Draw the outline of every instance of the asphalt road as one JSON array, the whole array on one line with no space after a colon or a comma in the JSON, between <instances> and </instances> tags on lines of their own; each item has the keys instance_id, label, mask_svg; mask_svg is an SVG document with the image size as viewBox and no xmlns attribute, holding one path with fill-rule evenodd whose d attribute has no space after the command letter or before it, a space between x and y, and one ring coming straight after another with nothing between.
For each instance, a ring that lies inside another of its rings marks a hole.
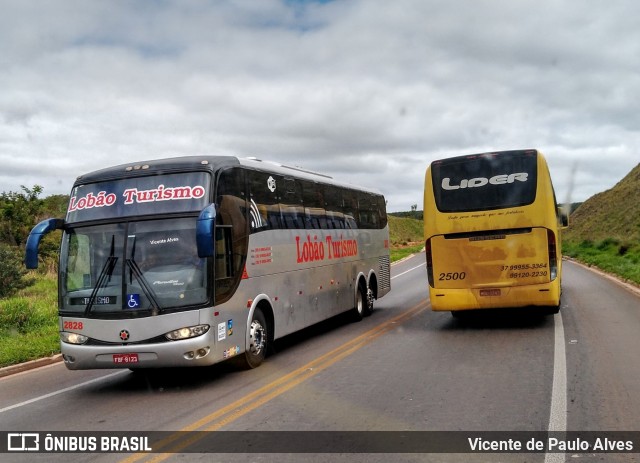
<instances>
[{"instance_id":1,"label":"asphalt road","mask_svg":"<svg viewBox=\"0 0 640 463\"><path fill-rule=\"evenodd\" d=\"M127 370L70 372L61 363L0 379L0 432L166 431L168 454L1 454L0 461L93 461L97 462L172 461L319 461L379 462L396 461L640 461L640 454L604 454L578 450L561 452L460 454L442 453L333 453L346 448L330 443L341 435L319 433L323 431L371 431L356 436L376 440L386 450L384 439L398 436L386 431L463 431L465 436L482 436L485 430L509 437L510 432L583 431L640 431L640 296L622 285L573 263L565 262L562 311L554 317L518 312L487 314L462 320L430 310L423 254L392 266L392 292L377 302L373 315L356 324L342 316L277 342L275 353L258 369L240 372L225 364L201 370L175 370L150 373L133 373ZM274 436L288 444L316 438L328 446L321 454L277 453L187 453L205 443L210 434L175 433L176 431L234 431L250 440L253 450L262 448L261 438ZM272 433L276 431L314 431L310 433Z\"/></svg>"}]
</instances>

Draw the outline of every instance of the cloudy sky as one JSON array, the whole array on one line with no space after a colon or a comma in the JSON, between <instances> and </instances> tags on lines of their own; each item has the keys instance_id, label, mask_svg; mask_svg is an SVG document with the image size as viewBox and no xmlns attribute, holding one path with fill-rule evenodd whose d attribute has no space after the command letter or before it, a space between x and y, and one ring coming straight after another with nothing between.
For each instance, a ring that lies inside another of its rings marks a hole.
<instances>
[{"instance_id":1,"label":"cloudy sky","mask_svg":"<svg viewBox=\"0 0 640 463\"><path fill-rule=\"evenodd\" d=\"M258 0L103 0L0 0L0 191L20 191L21 186L43 185L44 195L68 193L75 177L87 171L132 161L192 154L254 156L309 168L352 183L378 188L386 195L390 211L409 210L415 203L421 210L424 171L431 160L469 153L520 148L538 148L547 155L559 200L566 200L574 168L573 202L610 188L640 162L640 3L634 0L508 0L439 1L431 0L338 0L330 1Z\"/></svg>"}]
</instances>

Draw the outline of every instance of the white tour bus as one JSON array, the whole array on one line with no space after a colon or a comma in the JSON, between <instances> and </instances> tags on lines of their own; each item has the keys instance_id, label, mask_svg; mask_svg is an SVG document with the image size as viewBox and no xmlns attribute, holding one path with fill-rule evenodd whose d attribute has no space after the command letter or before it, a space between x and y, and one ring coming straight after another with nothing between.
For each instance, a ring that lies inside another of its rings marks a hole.
<instances>
[{"instance_id":1,"label":"white tour bus","mask_svg":"<svg viewBox=\"0 0 640 463\"><path fill-rule=\"evenodd\" d=\"M389 238L384 196L377 192L337 182L331 177L260 160L229 157L183 157L114 167L79 176L72 189L66 220L49 219L35 226L28 239L25 262L28 268L37 268L39 242L47 232L63 229L59 268L59 318L62 355L68 369L117 368L147 368L209 365L232 358L250 369L261 364L271 341L351 309L356 320L371 313L374 300L390 291Z\"/></svg>"}]
</instances>

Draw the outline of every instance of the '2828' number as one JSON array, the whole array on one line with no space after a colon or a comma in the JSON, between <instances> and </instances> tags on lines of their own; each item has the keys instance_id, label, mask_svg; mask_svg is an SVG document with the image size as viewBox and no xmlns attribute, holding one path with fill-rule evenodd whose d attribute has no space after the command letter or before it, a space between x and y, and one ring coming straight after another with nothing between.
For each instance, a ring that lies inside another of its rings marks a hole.
<instances>
[{"instance_id":1,"label":"'2828' number","mask_svg":"<svg viewBox=\"0 0 640 463\"><path fill-rule=\"evenodd\" d=\"M448 273L440 273L439 276L439 281L465 280L466 276L466 272L450 272Z\"/></svg>"},{"instance_id":2,"label":"'2828' number","mask_svg":"<svg viewBox=\"0 0 640 463\"><path fill-rule=\"evenodd\" d=\"M83 328L83 322L79 321L64 321L63 325L63 329L68 330L66 329L75 330L82 330Z\"/></svg>"}]
</instances>

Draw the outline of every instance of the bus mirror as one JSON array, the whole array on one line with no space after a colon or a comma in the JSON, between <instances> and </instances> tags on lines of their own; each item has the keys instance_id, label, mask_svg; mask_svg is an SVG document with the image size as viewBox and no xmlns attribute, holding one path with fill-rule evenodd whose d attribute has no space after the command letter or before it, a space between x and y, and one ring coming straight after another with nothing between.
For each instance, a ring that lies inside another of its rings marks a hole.
<instances>
[{"instance_id":1,"label":"bus mirror","mask_svg":"<svg viewBox=\"0 0 640 463\"><path fill-rule=\"evenodd\" d=\"M211 204L202 210L196 224L196 238L198 254L199 258L212 257L214 254L214 229L216 214L215 204Z\"/></svg>"},{"instance_id":2,"label":"bus mirror","mask_svg":"<svg viewBox=\"0 0 640 463\"><path fill-rule=\"evenodd\" d=\"M37 224L31 231L27 239L25 257L25 265L27 269L37 269L38 265L38 256L39 246L44 236L52 231L62 229L64 228L65 222L63 219L47 219Z\"/></svg>"},{"instance_id":3,"label":"bus mirror","mask_svg":"<svg viewBox=\"0 0 640 463\"><path fill-rule=\"evenodd\" d=\"M569 225L569 217L571 205L567 204L562 206L559 209L559 219L561 228L567 228Z\"/></svg>"}]
</instances>

